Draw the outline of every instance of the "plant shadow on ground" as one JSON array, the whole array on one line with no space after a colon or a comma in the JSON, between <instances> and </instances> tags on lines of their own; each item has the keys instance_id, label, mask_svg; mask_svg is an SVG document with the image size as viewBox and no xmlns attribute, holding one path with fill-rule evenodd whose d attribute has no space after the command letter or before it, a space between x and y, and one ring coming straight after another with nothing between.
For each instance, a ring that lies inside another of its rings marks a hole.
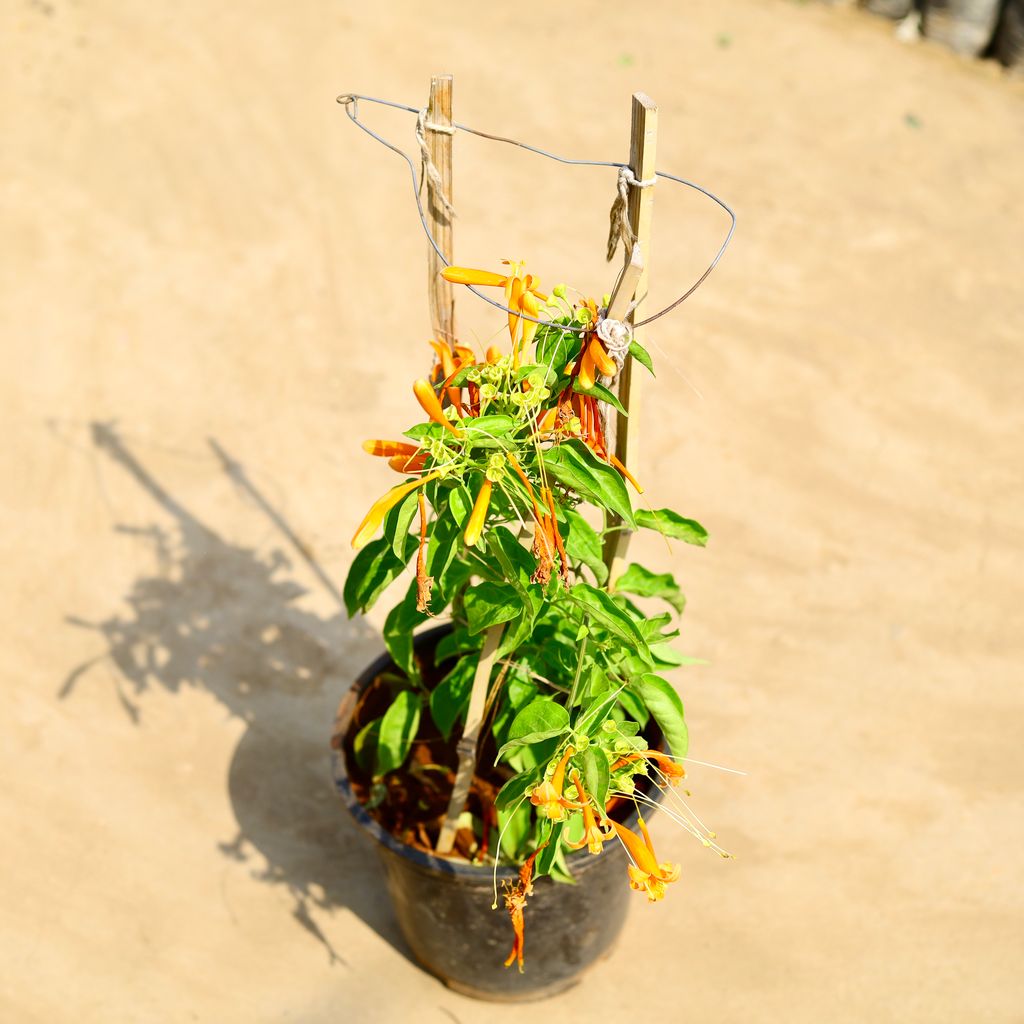
<instances>
[{"instance_id":1,"label":"plant shadow on ground","mask_svg":"<svg viewBox=\"0 0 1024 1024\"><path fill-rule=\"evenodd\" d=\"M58 695L66 700L94 664L112 663L119 701L133 724L141 719L138 698L153 686L176 692L188 686L208 690L248 726L232 758L228 786L238 833L217 845L225 857L254 865L253 877L286 888L293 899L293 918L323 945L332 963L345 963L344 951L336 950L316 922L317 911L347 907L405 956L409 957L384 893L383 875L370 846L350 822L329 782L329 735L338 701L361 667L376 654L381 642L361 620L348 621L335 586L285 520L252 483L241 466L210 440L222 467L242 496L262 510L339 606L339 613L323 617L296 604L306 589L289 577L292 564L283 549L264 554L226 541L178 502L137 459L110 424L92 423L92 440L97 449L128 473L175 522L174 527L117 525L116 530L149 540L156 556L157 570L136 580L124 600L129 611L94 622L69 616L67 622L100 634L107 650L70 671Z\"/></svg>"}]
</instances>

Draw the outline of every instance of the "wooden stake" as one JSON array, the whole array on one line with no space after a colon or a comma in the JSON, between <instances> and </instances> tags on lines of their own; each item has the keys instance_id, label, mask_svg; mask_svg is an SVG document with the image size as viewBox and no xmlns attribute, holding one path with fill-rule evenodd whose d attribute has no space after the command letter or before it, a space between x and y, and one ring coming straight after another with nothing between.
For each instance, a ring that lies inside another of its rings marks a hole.
<instances>
[{"instance_id":1,"label":"wooden stake","mask_svg":"<svg viewBox=\"0 0 1024 1024\"><path fill-rule=\"evenodd\" d=\"M437 339L443 340L453 347L456 340L453 286L439 275L445 265L431 246L428 261L428 289L432 329ZM448 262L453 260L453 232L451 220L438 196L436 186L427 178L427 219L431 233ZM425 136L432 161L440 173L444 196L452 203L452 134L444 132L433 131L427 126ZM452 103L453 75L432 76L426 119L427 124L449 126L452 122Z\"/></svg>"},{"instance_id":2,"label":"wooden stake","mask_svg":"<svg viewBox=\"0 0 1024 1024\"><path fill-rule=\"evenodd\" d=\"M487 630L475 673L465 726L457 746L458 766L446 816L437 841L436 853L447 856L452 851L460 817L463 812L476 767L477 745L484 718L490 677L504 628L502 624ZM456 339L453 286L440 276L444 264L431 246L428 259L428 288L431 322L435 337L454 347ZM453 232L451 220L440 201L434 184L428 177L427 217L431 233L448 262L453 260ZM453 75L432 76L426 120L428 125L449 126L452 122ZM452 135L425 127L425 134L432 161L439 171L445 198L452 203Z\"/></svg>"},{"instance_id":3,"label":"wooden stake","mask_svg":"<svg viewBox=\"0 0 1024 1024\"><path fill-rule=\"evenodd\" d=\"M631 323L642 318L642 309L648 290L650 259L650 245L655 186L641 188L630 186L628 213L630 225L637 242L633 252L626 254L626 265L620 277L618 291L612 304L622 309L622 293L626 294L626 302L635 295L640 298L627 320ZM657 108L647 94L635 93L632 98L631 142L629 164L635 179L641 181L653 178L656 172ZM618 459L632 470L636 470L637 457L636 431L630 424L637 414L638 406L632 371L632 357L627 354L621 372L613 389L631 418L616 414L608 441ZM612 589L624 566L631 533L617 516L609 515L609 526L621 527L605 536L604 560L609 572L608 587ZM627 291L627 279L636 277L636 287ZM634 337L641 342L641 332L634 332ZM640 264L639 274L634 271L637 260Z\"/></svg>"}]
</instances>

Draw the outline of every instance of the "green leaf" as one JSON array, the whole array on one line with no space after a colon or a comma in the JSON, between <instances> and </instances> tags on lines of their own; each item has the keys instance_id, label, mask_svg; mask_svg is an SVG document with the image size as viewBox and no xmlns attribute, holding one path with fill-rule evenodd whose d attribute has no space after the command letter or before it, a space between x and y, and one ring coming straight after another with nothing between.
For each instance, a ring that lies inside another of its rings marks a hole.
<instances>
[{"instance_id":1,"label":"green leaf","mask_svg":"<svg viewBox=\"0 0 1024 1024\"><path fill-rule=\"evenodd\" d=\"M506 763L518 772L546 766L550 761L561 741L560 737L554 737L532 745L518 746L508 743L509 751L505 757ZM499 751L498 758L504 757L505 751Z\"/></svg>"},{"instance_id":2,"label":"green leaf","mask_svg":"<svg viewBox=\"0 0 1024 1024\"><path fill-rule=\"evenodd\" d=\"M439 424L429 421L423 423L417 424L402 433L405 436L416 441L445 439L445 435L451 433Z\"/></svg>"},{"instance_id":3,"label":"green leaf","mask_svg":"<svg viewBox=\"0 0 1024 1024\"><path fill-rule=\"evenodd\" d=\"M457 627L442 637L435 648L434 657L435 664L439 665L450 658L459 656L472 651L480 651L483 638L470 636L468 630Z\"/></svg>"},{"instance_id":4,"label":"green leaf","mask_svg":"<svg viewBox=\"0 0 1024 1024\"><path fill-rule=\"evenodd\" d=\"M529 677L517 677L518 665L507 677L499 710L495 717L491 731L497 745L501 746L507 738L508 729L518 712L537 696L538 687Z\"/></svg>"},{"instance_id":5,"label":"green leaf","mask_svg":"<svg viewBox=\"0 0 1024 1024\"><path fill-rule=\"evenodd\" d=\"M353 743L354 754L357 765L366 773L374 774L378 742L382 718L377 718L363 726L357 733Z\"/></svg>"},{"instance_id":6,"label":"green leaf","mask_svg":"<svg viewBox=\"0 0 1024 1024\"><path fill-rule=\"evenodd\" d=\"M582 753L583 773L583 781L588 794L594 799L598 807L603 809L607 801L610 771L609 761L603 749L593 744Z\"/></svg>"},{"instance_id":7,"label":"green leaf","mask_svg":"<svg viewBox=\"0 0 1024 1024\"><path fill-rule=\"evenodd\" d=\"M654 376L654 369L651 357L647 350L633 339L629 346L629 353L633 358L639 362Z\"/></svg>"},{"instance_id":8,"label":"green leaf","mask_svg":"<svg viewBox=\"0 0 1024 1024\"><path fill-rule=\"evenodd\" d=\"M524 613L523 601L516 589L511 584L483 582L469 588L465 594L464 605L470 634L475 635L492 626L509 621Z\"/></svg>"},{"instance_id":9,"label":"green leaf","mask_svg":"<svg viewBox=\"0 0 1024 1024\"><path fill-rule=\"evenodd\" d=\"M583 710L576 725L577 730L591 736L595 735L599 732L601 725L618 701L622 691L622 687L616 686L588 699L584 704Z\"/></svg>"},{"instance_id":10,"label":"green leaf","mask_svg":"<svg viewBox=\"0 0 1024 1024\"><path fill-rule=\"evenodd\" d=\"M684 720L683 703L675 689L665 680L658 676L649 673L632 680L630 685L637 693L650 711L665 737L671 753L677 757L685 757L688 747L688 731Z\"/></svg>"},{"instance_id":11,"label":"green leaf","mask_svg":"<svg viewBox=\"0 0 1024 1024\"><path fill-rule=\"evenodd\" d=\"M489 547L501 566L506 578L525 598L536 563L534 558L508 527L499 526L487 531L486 536Z\"/></svg>"},{"instance_id":12,"label":"green leaf","mask_svg":"<svg viewBox=\"0 0 1024 1024\"><path fill-rule=\"evenodd\" d=\"M681 615L685 606L685 597L672 575L668 573L656 574L633 562L615 582L615 590L645 597L656 597L664 600Z\"/></svg>"},{"instance_id":13,"label":"green leaf","mask_svg":"<svg viewBox=\"0 0 1024 1024\"><path fill-rule=\"evenodd\" d=\"M577 880L572 874L568 864L565 858L565 848L564 844L560 842L556 848L555 854L550 865L548 872L553 881L564 884L578 884ZM574 817L581 818L581 814Z\"/></svg>"},{"instance_id":14,"label":"green leaf","mask_svg":"<svg viewBox=\"0 0 1024 1024\"><path fill-rule=\"evenodd\" d=\"M562 735L569 730L569 714L565 707L548 698L539 698L534 700L517 714L510 727L507 741L498 752L497 760L509 749L522 746L527 746Z\"/></svg>"},{"instance_id":15,"label":"green leaf","mask_svg":"<svg viewBox=\"0 0 1024 1024\"><path fill-rule=\"evenodd\" d=\"M618 606L607 593L586 583L577 583L570 590L570 598L584 608L600 625L620 638L626 645L640 654L649 656L648 645L642 633L628 612Z\"/></svg>"},{"instance_id":16,"label":"green leaf","mask_svg":"<svg viewBox=\"0 0 1024 1024\"><path fill-rule=\"evenodd\" d=\"M392 550L396 557L402 558L405 551L413 544L417 543L417 538L410 539L409 531L411 523L418 510L418 491L414 490L389 510L383 521L383 537L390 539Z\"/></svg>"},{"instance_id":17,"label":"green leaf","mask_svg":"<svg viewBox=\"0 0 1024 1024\"><path fill-rule=\"evenodd\" d=\"M530 384L535 387L552 386L560 375L555 369L546 365L536 364L521 366L519 370L515 372L515 380L520 381L527 378L531 378Z\"/></svg>"},{"instance_id":18,"label":"green leaf","mask_svg":"<svg viewBox=\"0 0 1024 1024\"><path fill-rule=\"evenodd\" d=\"M534 614L542 599L539 594L530 593L527 600L529 607L521 616L512 620L510 625L506 629L502 637L497 656L503 657L516 650L529 640L533 632Z\"/></svg>"},{"instance_id":19,"label":"green leaf","mask_svg":"<svg viewBox=\"0 0 1024 1024\"><path fill-rule=\"evenodd\" d=\"M578 332L561 330L556 327L540 327L535 337L535 354L538 362L550 367L560 374L567 363L578 357L582 342L581 336Z\"/></svg>"},{"instance_id":20,"label":"green leaf","mask_svg":"<svg viewBox=\"0 0 1024 1024\"><path fill-rule=\"evenodd\" d=\"M694 520L686 519L668 508L654 511L642 510L637 513L636 522L638 526L655 530L668 537L682 540L687 543L699 546L706 546L708 535L703 526Z\"/></svg>"},{"instance_id":21,"label":"green leaf","mask_svg":"<svg viewBox=\"0 0 1024 1024\"><path fill-rule=\"evenodd\" d=\"M622 479L616 470L600 460L580 440L572 439L554 446L543 453L543 461L546 468L553 477L602 509L609 509L619 515L628 526L635 528L636 522L628 494Z\"/></svg>"},{"instance_id":22,"label":"green leaf","mask_svg":"<svg viewBox=\"0 0 1024 1024\"><path fill-rule=\"evenodd\" d=\"M665 629L673 620L673 615L667 611L658 615L649 617L643 617L638 623L645 638L649 644L664 643L678 636L680 632L678 628ZM617 593L614 596L617 601L629 601L624 596Z\"/></svg>"},{"instance_id":23,"label":"green leaf","mask_svg":"<svg viewBox=\"0 0 1024 1024\"><path fill-rule=\"evenodd\" d=\"M480 366L476 364L471 364L458 370L453 376L448 386L451 387L462 387L471 382L475 373L479 378Z\"/></svg>"},{"instance_id":24,"label":"green leaf","mask_svg":"<svg viewBox=\"0 0 1024 1024\"><path fill-rule=\"evenodd\" d=\"M534 864L534 877L541 877L549 873L559 851L561 834L565 822L558 822L551 825L547 843L539 852Z\"/></svg>"},{"instance_id":25,"label":"green leaf","mask_svg":"<svg viewBox=\"0 0 1024 1024\"><path fill-rule=\"evenodd\" d=\"M631 717L634 721L630 723L620 723L620 729L622 724L636 725L640 727L645 727L650 718L650 714L646 706L637 694L627 689L621 689L618 694L618 702Z\"/></svg>"},{"instance_id":26,"label":"green leaf","mask_svg":"<svg viewBox=\"0 0 1024 1024\"><path fill-rule=\"evenodd\" d=\"M530 789L539 781L540 773L538 769L534 768L515 775L504 784L495 799L495 808L501 810L514 804L525 797L526 792Z\"/></svg>"},{"instance_id":27,"label":"green leaf","mask_svg":"<svg viewBox=\"0 0 1024 1024\"><path fill-rule=\"evenodd\" d=\"M414 656L413 645L414 628L424 622L427 616L416 609L416 583L414 579L401 603L395 606L386 618L382 632L386 648L397 666L401 669L413 680L419 680L419 669Z\"/></svg>"},{"instance_id":28,"label":"green leaf","mask_svg":"<svg viewBox=\"0 0 1024 1024\"><path fill-rule=\"evenodd\" d=\"M447 491L447 507L452 518L459 527L463 526L467 517L471 512L474 502L467 489L462 483L456 483L454 487Z\"/></svg>"},{"instance_id":29,"label":"green leaf","mask_svg":"<svg viewBox=\"0 0 1024 1024\"><path fill-rule=\"evenodd\" d=\"M435 584L431 602L431 609L435 615L447 605L455 592L468 577L470 571L464 560L455 560L455 555L461 548L461 533L457 524L450 516L445 515L432 523L427 550L426 561L427 574L434 578Z\"/></svg>"},{"instance_id":30,"label":"green leaf","mask_svg":"<svg viewBox=\"0 0 1024 1024\"><path fill-rule=\"evenodd\" d=\"M534 700L518 713L509 730L509 738L524 744L531 744L560 734L568 730L569 724L569 714L565 707L548 698L539 698Z\"/></svg>"},{"instance_id":31,"label":"green leaf","mask_svg":"<svg viewBox=\"0 0 1024 1024\"><path fill-rule=\"evenodd\" d=\"M576 510L567 509L563 511L568 531L564 531L564 541L567 554L574 560L580 562L592 571L599 584L603 584L607 578L607 569L603 561L601 540L599 535L583 517Z\"/></svg>"},{"instance_id":32,"label":"green leaf","mask_svg":"<svg viewBox=\"0 0 1024 1024\"><path fill-rule=\"evenodd\" d=\"M419 725L421 705L419 696L411 691L401 691L382 718L378 740L377 757L377 775L382 776L401 767L407 756Z\"/></svg>"},{"instance_id":33,"label":"green leaf","mask_svg":"<svg viewBox=\"0 0 1024 1024\"><path fill-rule=\"evenodd\" d=\"M611 390L600 382L596 381L589 390L579 386L578 376L573 383L573 391L579 394L591 396L609 405L624 416L629 416L619 400Z\"/></svg>"},{"instance_id":34,"label":"green leaf","mask_svg":"<svg viewBox=\"0 0 1024 1024\"><path fill-rule=\"evenodd\" d=\"M474 444L479 444L489 441L497 441L519 429L523 425L509 415L501 414L490 414L462 421L462 428L467 438Z\"/></svg>"},{"instance_id":35,"label":"green leaf","mask_svg":"<svg viewBox=\"0 0 1024 1024\"><path fill-rule=\"evenodd\" d=\"M498 809L497 818L501 851L508 860L517 861L523 859L525 852L523 848L530 835L532 822L531 806L527 801L513 809Z\"/></svg>"},{"instance_id":36,"label":"green leaf","mask_svg":"<svg viewBox=\"0 0 1024 1024\"><path fill-rule=\"evenodd\" d=\"M366 611L370 609L384 590L403 572L407 561L415 549L415 542L411 537L404 555L397 557L387 539L382 537L370 542L358 552L351 565L344 587L344 601L350 618L357 610Z\"/></svg>"},{"instance_id":37,"label":"green leaf","mask_svg":"<svg viewBox=\"0 0 1024 1024\"><path fill-rule=\"evenodd\" d=\"M429 701L431 716L438 729L447 741L455 723L463 717L468 706L477 662L476 654L459 660L455 667L443 678L431 692Z\"/></svg>"}]
</instances>

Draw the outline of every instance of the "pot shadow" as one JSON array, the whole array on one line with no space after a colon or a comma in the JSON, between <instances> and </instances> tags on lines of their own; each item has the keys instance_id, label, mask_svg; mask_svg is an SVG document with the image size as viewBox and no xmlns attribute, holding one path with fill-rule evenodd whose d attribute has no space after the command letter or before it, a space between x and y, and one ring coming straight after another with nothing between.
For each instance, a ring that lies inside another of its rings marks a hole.
<instances>
[{"instance_id":1,"label":"pot shadow","mask_svg":"<svg viewBox=\"0 0 1024 1024\"><path fill-rule=\"evenodd\" d=\"M348 621L338 589L280 513L255 486L240 465L211 440L210 445L240 495L261 509L342 610L324 617L296 604L306 590L289 576L293 563L283 549L266 553L227 542L174 498L129 450L111 423L92 423L93 445L130 475L175 522L173 527L116 525L116 531L147 540L156 556L157 569L136 579L124 600L129 611L96 621L69 615L66 622L99 634L106 648L102 654L75 667L64 680L58 696L66 700L94 665L110 662L118 700L132 723L141 721L143 693L157 686L174 693L187 686L205 689L248 726L232 757L227 785L238 832L216 845L232 861L252 864L255 879L285 887L293 900L292 918L324 947L331 963L346 963L343 952L335 949L316 921L317 912L347 907L405 957L410 958L386 898L382 871L372 849L343 810L330 782L329 738L338 700L364 665L380 650L380 639L362 620Z\"/></svg>"}]
</instances>

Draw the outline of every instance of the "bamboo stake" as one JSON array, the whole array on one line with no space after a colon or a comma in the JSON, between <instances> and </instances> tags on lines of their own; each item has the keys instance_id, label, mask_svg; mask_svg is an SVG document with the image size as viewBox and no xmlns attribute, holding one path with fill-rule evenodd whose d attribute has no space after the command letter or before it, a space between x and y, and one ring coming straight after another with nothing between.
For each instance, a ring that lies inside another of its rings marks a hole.
<instances>
[{"instance_id":1,"label":"bamboo stake","mask_svg":"<svg viewBox=\"0 0 1024 1024\"><path fill-rule=\"evenodd\" d=\"M465 726L457 747L458 762L452 794L436 847L437 854L446 855L451 852L476 767L477 744L485 715L490 676L504 629L500 624L487 630L474 678ZM451 204L453 175L452 134L430 130L429 125L449 126L452 122L453 75L432 76L425 128L431 159L440 174L444 194ZM428 287L432 328L436 337L452 346L456 342L453 286L440 276L444 264L431 246L428 261ZM437 195L434 183L428 178L427 216L431 233L449 264L453 258L453 233L451 221Z\"/></svg>"},{"instance_id":2,"label":"bamboo stake","mask_svg":"<svg viewBox=\"0 0 1024 1024\"><path fill-rule=\"evenodd\" d=\"M650 263L650 245L655 187L630 187L628 214L630 225L637 242L633 252L626 254L626 265L620 277L616 294L611 304L622 309L622 292L628 299L638 295L637 304L627 318L630 323L642 318L641 310L647 295ZM631 139L629 165L637 181L652 179L656 173L657 107L645 93L635 93L632 98ZM609 572L608 588L612 589L624 566L631 533L617 516L609 515L609 526L621 527L605 535L604 560ZM621 462L635 470L637 452L636 431L630 427L630 420L617 412L608 442ZM613 388L626 411L635 419L639 406L632 371L632 357L627 354L620 374ZM627 280L635 276L635 287L628 290ZM635 270L636 262L640 263L639 274ZM640 342L640 331L633 335Z\"/></svg>"},{"instance_id":3,"label":"bamboo stake","mask_svg":"<svg viewBox=\"0 0 1024 1024\"><path fill-rule=\"evenodd\" d=\"M439 275L445 266L431 246L428 258L428 289L432 329L436 338L453 346L456 340L453 286ZM427 218L431 233L449 264L453 258L453 230L451 220L438 196L435 184L428 179L427 190ZM452 164L452 135L425 127L425 134L432 161L440 173L444 195L450 204L452 200L453 175ZM453 75L432 76L426 119L427 125L451 126L452 121Z\"/></svg>"},{"instance_id":4,"label":"bamboo stake","mask_svg":"<svg viewBox=\"0 0 1024 1024\"><path fill-rule=\"evenodd\" d=\"M478 739L485 715L486 700L490 677L505 625L496 625L487 630L474 677L465 728L457 745L458 763L455 780L446 815L436 846L436 853L446 855L451 852L458 827L458 820L464 809L476 765Z\"/></svg>"}]
</instances>

